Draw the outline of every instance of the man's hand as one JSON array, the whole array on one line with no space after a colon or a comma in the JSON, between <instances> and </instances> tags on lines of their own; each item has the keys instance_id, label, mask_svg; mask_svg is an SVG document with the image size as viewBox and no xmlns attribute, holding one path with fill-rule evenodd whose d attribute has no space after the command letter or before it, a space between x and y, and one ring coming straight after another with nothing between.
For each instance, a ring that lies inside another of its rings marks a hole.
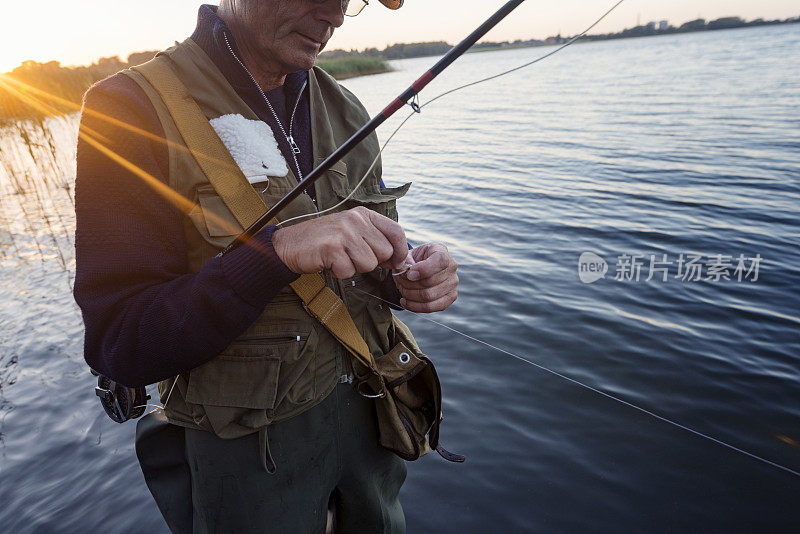
<instances>
[{"instance_id":1,"label":"man's hand","mask_svg":"<svg viewBox=\"0 0 800 534\"><path fill-rule=\"evenodd\" d=\"M442 311L451 305L457 298L457 288L459 280L457 274L457 264L450 255L447 248L441 244L434 243L422 245L409 252L415 263L403 274L395 277L395 282L402 296L401 305L412 312L428 313Z\"/></svg>"},{"instance_id":2,"label":"man's hand","mask_svg":"<svg viewBox=\"0 0 800 534\"><path fill-rule=\"evenodd\" d=\"M348 278L357 273L367 273L379 266L386 268L401 268L409 252L405 234L401 226L392 220L364 207L357 207L352 209L315 219L277 230L273 235L272 242L277 254L290 270L298 274L316 273L327 269L338 279Z\"/></svg>"}]
</instances>

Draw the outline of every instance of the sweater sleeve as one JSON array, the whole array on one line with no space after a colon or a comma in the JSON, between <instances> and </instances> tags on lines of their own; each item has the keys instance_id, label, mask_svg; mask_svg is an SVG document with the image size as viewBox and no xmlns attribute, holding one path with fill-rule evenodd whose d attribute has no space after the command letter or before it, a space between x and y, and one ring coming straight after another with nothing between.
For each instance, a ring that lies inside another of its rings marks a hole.
<instances>
[{"instance_id":1,"label":"sweater sleeve","mask_svg":"<svg viewBox=\"0 0 800 534\"><path fill-rule=\"evenodd\" d=\"M76 203L76 274L74 297L82 311L85 328L84 358L92 369L130 387L143 386L188 371L215 357L254 322L265 307L284 287L297 278L276 255L270 238L277 227L267 226L254 237L253 246L242 246L226 256L208 261L198 273L189 273L182 211L161 184L168 184L168 152L159 118L143 91L127 76L118 74L95 85L85 96L77 152Z\"/></svg>"}]
</instances>

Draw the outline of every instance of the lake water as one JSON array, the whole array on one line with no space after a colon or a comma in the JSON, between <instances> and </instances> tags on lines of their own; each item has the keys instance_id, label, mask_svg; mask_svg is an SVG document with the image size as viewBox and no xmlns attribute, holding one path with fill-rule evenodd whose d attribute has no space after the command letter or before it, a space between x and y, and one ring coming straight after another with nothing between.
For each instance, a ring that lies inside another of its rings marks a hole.
<instances>
[{"instance_id":1,"label":"lake water","mask_svg":"<svg viewBox=\"0 0 800 534\"><path fill-rule=\"evenodd\" d=\"M437 321L793 470L800 470L800 78L800 24L581 44L527 69L439 100L407 124L384 153L384 178L388 185L415 182L398 208L412 243L443 241L460 264L460 298ZM437 362L445 393L443 445L469 457L464 465L446 463L434 454L412 464L402 494L409 532L797 532L800 527L800 478L669 425L409 313L402 313L426 352ZM132 448L135 424L116 425L101 412L82 353L82 323L69 291L74 261L71 240L75 217L66 191L54 189L41 200L10 195L4 184L0 335L0 524L6 532L167 531L145 485ZM466 55L423 93L422 102L446 89L521 64L551 49L541 48ZM396 72L344 81L374 114L433 62L424 58L395 62ZM587 251L608 263L606 276L590 284L580 281L578 260ZM71 177L73 123L58 123L65 177ZM49 231L35 214L38 205L52 212ZM379 132L383 139L399 121L394 119ZM32 166L21 155L15 165Z\"/></svg>"}]
</instances>

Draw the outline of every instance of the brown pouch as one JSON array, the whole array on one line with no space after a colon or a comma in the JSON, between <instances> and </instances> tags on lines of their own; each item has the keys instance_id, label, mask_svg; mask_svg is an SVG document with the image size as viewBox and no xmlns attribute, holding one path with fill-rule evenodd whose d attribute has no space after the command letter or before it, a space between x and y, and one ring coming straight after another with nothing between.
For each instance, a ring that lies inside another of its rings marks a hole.
<instances>
[{"instance_id":1,"label":"brown pouch","mask_svg":"<svg viewBox=\"0 0 800 534\"><path fill-rule=\"evenodd\" d=\"M436 450L445 459L454 462L464 462L466 457L446 451L439 443L439 429L442 418L441 404L442 400L441 385L433 362L418 349L412 338L399 341L389 352L374 360L376 373L358 384L358 391L363 395L375 399L380 444L405 460L413 461L427 454L431 449ZM407 330L403 324L395 319L395 326L401 338Z\"/></svg>"}]
</instances>

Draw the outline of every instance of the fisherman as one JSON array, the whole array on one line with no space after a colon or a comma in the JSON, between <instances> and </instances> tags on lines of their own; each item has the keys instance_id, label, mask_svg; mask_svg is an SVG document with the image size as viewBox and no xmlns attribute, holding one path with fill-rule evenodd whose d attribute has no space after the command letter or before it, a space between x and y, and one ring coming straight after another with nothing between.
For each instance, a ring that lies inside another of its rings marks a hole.
<instances>
[{"instance_id":1,"label":"fisherman","mask_svg":"<svg viewBox=\"0 0 800 534\"><path fill-rule=\"evenodd\" d=\"M341 297L373 354L386 351L392 331L391 311L371 294L415 312L441 312L457 299L456 263L442 244L428 244L409 249L394 203L409 187L385 188L378 167L368 170L378 154L377 137L371 135L279 215L280 220L333 207L350 194L365 173L368 179L338 212L281 226L266 225L250 242L219 258L216 254L242 229L188 150L163 99L139 72L128 70L97 83L85 95L77 152L75 297L85 322L85 359L91 368L132 389L157 382L170 428L180 431L180 447L160 452L180 458L174 470L145 478L172 531L312 533L325 531L329 505L335 512L336 532L405 532L405 519L397 496L407 473L404 461L378 444L374 402L355 391L357 369L348 353L304 307L288 286L302 274L323 272L327 285ZM346 15L359 14L367 0L222 0L219 6L203 5L192 37L163 53L267 206L278 199L370 118L356 97L313 64ZM400 9L403 0L379 0L389 9ZM157 459L140 455L143 470ZM398 277L390 269L408 269Z\"/></svg>"}]
</instances>

